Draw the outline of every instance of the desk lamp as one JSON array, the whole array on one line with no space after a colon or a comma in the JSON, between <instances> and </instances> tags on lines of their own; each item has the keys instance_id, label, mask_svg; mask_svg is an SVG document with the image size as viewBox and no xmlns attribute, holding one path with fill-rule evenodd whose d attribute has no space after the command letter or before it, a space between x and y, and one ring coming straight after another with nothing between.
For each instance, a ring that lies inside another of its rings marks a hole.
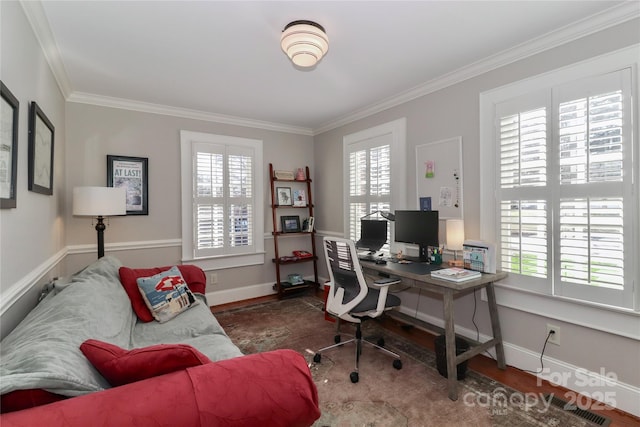
<instances>
[{"instance_id":1,"label":"desk lamp","mask_svg":"<svg viewBox=\"0 0 640 427\"><path fill-rule=\"evenodd\" d=\"M450 266L463 267L464 263L463 259L457 260L457 251L463 250L464 236L464 224L463 220L457 219L448 219L446 222L446 245L447 249L453 251L454 255L454 259L448 262Z\"/></svg>"},{"instance_id":2,"label":"desk lamp","mask_svg":"<svg viewBox=\"0 0 640 427\"><path fill-rule=\"evenodd\" d=\"M97 221L95 227L97 234L98 258L104 257L104 231L107 227L104 223L104 217L109 216L122 215L126 215L126 189L123 187L116 188L112 187L76 187L73 191L73 215L78 216L88 216L95 217Z\"/></svg>"}]
</instances>

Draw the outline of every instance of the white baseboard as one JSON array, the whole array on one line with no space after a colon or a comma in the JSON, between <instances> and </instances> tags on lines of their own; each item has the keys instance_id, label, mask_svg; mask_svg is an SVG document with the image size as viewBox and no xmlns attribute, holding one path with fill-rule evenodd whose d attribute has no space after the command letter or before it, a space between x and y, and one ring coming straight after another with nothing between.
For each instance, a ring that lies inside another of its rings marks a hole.
<instances>
[{"instance_id":1,"label":"white baseboard","mask_svg":"<svg viewBox=\"0 0 640 427\"><path fill-rule=\"evenodd\" d=\"M570 390L565 396L556 396L572 404L586 403L583 396L589 397L636 416L640 416L640 388L617 380L613 372L594 372L547 356L543 356L544 371L536 375L541 380L545 379L555 384ZM522 370L537 372L541 370L540 361L540 354L519 346L505 342L504 345L506 364ZM400 312L431 324L444 328L444 320L421 312L416 314L415 310L401 307ZM476 331L456 325L456 334L474 340L478 337ZM493 338L480 333L478 341L484 342ZM495 359L495 350L491 349L489 353Z\"/></svg>"},{"instance_id":2,"label":"white baseboard","mask_svg":"<svg viewBox=\"0 0 640 427\"><path fill-rule=\"evenodd\" d=\"M224 290L209 292L206 293L207 302L211 306L246 300L269 295L273 295L277 293L273 288L273 282L268 283L252 285L239 288Z\"/></svg>"}]
</instances>

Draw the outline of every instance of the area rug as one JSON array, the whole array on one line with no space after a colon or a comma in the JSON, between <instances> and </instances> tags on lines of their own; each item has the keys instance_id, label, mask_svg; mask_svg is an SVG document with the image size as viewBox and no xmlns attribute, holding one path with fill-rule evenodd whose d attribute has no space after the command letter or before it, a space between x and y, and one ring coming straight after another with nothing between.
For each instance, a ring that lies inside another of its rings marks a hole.
<instances>
[{"instance_id":1,"label":"area rug","mask_svg":"<svg viewBox=\"0 0 640 427\"><path fill-rule=\"evenodd\" d=\"M322 301L309 296L263 303L214 313L216 317L234 343L246 354L286 348L296 350L305 356L318 389L321 417L314 425L319 427L366 426L412 427L427 426L541 426L562 427L594 426L590 422L549 404L541 394L518 392L471 370L467 371L465 379L459 381L457 402L448 398L447 381L436 369L435 354L382 327L374 320L365 322L362 328L364 337L376 342L378 336L383 336L386 348L401 355L403 367L399 371L392 366L393 358L369 346L364 346L360 361L359 382L351 383L349 374L355 368L355 346L351 343L324 353L319 364L312 361L316 350L333 344L336 331L335 323L325 320ZM348 325L342 325L342 340L346 341L354 329Z\"/></svg>"}]
</instances>

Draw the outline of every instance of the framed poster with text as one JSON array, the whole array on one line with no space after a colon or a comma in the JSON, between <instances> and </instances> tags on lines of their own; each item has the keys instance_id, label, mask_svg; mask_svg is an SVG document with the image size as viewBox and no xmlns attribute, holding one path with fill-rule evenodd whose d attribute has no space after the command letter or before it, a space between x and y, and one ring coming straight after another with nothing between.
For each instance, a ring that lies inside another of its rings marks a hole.
<instances>
[{"instance_id":1,"label":"framed poster with text","mask_svg":"<svg viewBox=\"0 0 640 427\"><path fill-rule=\"evenodd\" d=\"M107 187L126 187L127 211L127 215L148 215L148 158L123 156L107 155Z\"/></svg>"}]
</instances>

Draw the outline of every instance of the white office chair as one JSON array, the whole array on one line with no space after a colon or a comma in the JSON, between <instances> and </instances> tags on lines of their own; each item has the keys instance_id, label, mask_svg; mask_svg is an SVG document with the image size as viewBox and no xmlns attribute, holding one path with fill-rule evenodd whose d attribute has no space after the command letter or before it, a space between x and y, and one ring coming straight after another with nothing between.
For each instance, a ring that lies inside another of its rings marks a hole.
<instances>
[{"instance_id":1,"label":"white office chair","mask_svg":"<svg viewBox=\"0 0 640 427\"><path fill-rule=\"evenodd\" d=\"M354 341L356 345L356 355L355 370L350 375L351 381L356 384L359 380L359 361L362 349L362 343L366 343L380 350L394 358L393 367L400 370L403 366L399 355L384 348L384 339L378 339L378 345L362 339L361 322L369 318L375 318L381 316L384 312L400 305L401 301L397 296L388 293L390 284L401 283L399 279L386 279L374 282L371 286L367 286L356 251L354 242L348 239L329 237L323 238L325 257L330 277L330 282L324 286L330 286L326 304L326 311L338 318L337 333L334 338L335 344L319 350L314 354L314 362L319 363L321 359L321 353ZM354 338L341 343L340 330L340 320L356 324L356 333Z\"/></svg>"}]
</instances>

